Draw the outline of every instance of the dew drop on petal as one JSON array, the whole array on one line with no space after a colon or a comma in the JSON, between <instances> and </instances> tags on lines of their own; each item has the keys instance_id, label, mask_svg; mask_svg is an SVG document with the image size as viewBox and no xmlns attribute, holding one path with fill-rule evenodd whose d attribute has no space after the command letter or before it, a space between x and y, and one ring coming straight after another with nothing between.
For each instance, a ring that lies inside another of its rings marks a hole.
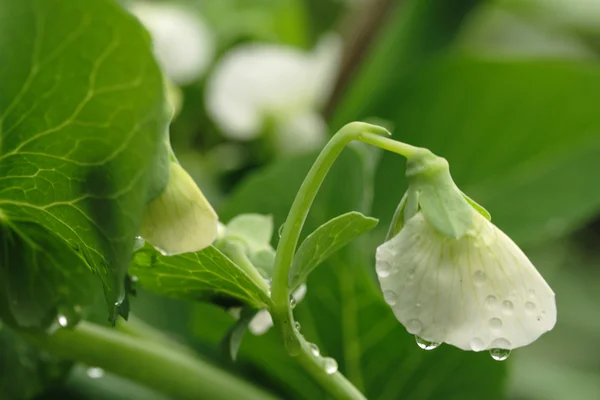
<instances>
[{"instance_id":1,"label":"dew drop on petal","mask_svg":"<svg viewBox=\"0 0 600 400\"><path fill-rule=\"evenodd\" d=\"M318 357L320 356L320 352L318 347L317 345L313 343L309 343L309 346L308 344L311 353L312 353L313 356Z\"/></svg>"},{"instance_id":2,"label":"dew drop on petal","mask_svg":"<svg viewBox=\"0 0 600 400\"><path fill-rule=\"evenodd\" d=\"M104 376L105 372L102 368L96 367L89 367L86 372L89 377L93 379L96 379L101 378Z\"/></svg>"},{"instance_id":3,"label":"dew drop on petal","mask_svg":"<svg viewBox=\"0 0 600 400\"><path fill-rule=\"evenodd\" d=\"M525 309L530 312L533 312L536 308L536 307L535 303L529 301L525 303Z\"/></svg>"},{"instance_id":4,"label":"dew drop on petal","mask_svg":"<svg viewBox=\"0 0 600 400\"><path fill-rule=\"evenodd\" d=\"M494 329L498 329L502 328L503 324L502 320L498 318L492 318L489 320L489 324L490 328Z\"/></svg>"},{"instance_id":5,"label":"dew drop on petal","mask_svg":"<svg viewBox=\"0 0 600 400\"><path fill-rule=\"evenodd\" d=\"M334 374L338 369L338 365L336 360L332 358L328 357L324 359L324 368L326 373L329 374Z\"/></svg>"},{"instance_id":6,"label":"dew drop on petal","mask_svg":"<svg viewBox=\"0 0 600 400\"><path fill-rule=\"evenodd\" d=\"M496 297L492 295L490 295L486 297L485 302L486 306L491 309L495 308L497 305L498 301Z\"/></svg>"},{"instance_id":7,"label":"dew drop on petal","mask_svg":"<svg viewBox=\"0 0 600 400\"><path fill-rule=\"evenodd\" d=\"M507 314L512 314L514 307L513 303L509 300L505 300L504 302L503 300L502 306L503 312L505 312Z\"/></svg>"},{"instance_id":8,"label":"dew drop on petal","mask_svg":"<svg viewBox=\"0 0 600 400\"><path fill-rule=\"evenodd\" d=\"M419 334L423 327L421 321L417 319L410 319L406 324L406 328L409 333L414 335Z\"/></svg>"},{"instance_id":9,"label":"dew drop on petal","mask_svg":"<svg viewBox=\"0 0 600 400\"><path fill-rule=\"evenodd\" d=\"M416 342L419 347L424 350L433 350L440 346L440 342L434 342L428 341L420 337L416 336L415 335Z\"/></svg>"},{"instance_id":10,"label":"dew drop on petal","mask_svg":"<svg viewBox=\"0 0 600 400\"><path fill-rule=\"evenodd\" d=\"M485 347L483 340L477 337L474 337L470 342L470 346L473 351L482 351Z\"/></svg>"},{"instance_id":11,"label":"dew drop on petal","mask_svg":"<svg viewBox=\"0 0 600 400\"><path fill-rule=\"evenodd\" d=\"M377 275L381 278L385 278L389 276L391 272L391 264L385 261L381 261L377 263L376 268Z\"/></svg>"},{"instance_id":12,"label":"dew drop on petal","mask_svg":"<svg viewBox=\"0 0 600 400\"><path fill-rule=\"evenodd\" d=\"M480 270L477 270L473 275L473 279L476 284L481 284L485 282L486 280L486 275L484 271Z\"/></svg>"},{"instance_id":13,"label":"dew drop on petal","mask_svg":"<svg viewBox=\"0 0 600 400\"><path fill-rule=\"evenodd\" d=\"M390 291L385 291L384 290L383 295L385 302L391 306L393 306L396 304L397 300L397 296L394 292Z\"/></svg>"},{"instance_id":14,"label":"dew drop on petal","mask_svg":"<svg viewBox=\"0 0 600 400\"><path fill-rule=\"evenodd\" d=\"M506 360L509 356L511 352L511 350L506 349L494 348L489 351L492 358L497 361L502 361Z\"/></svg>"}]
</instances>

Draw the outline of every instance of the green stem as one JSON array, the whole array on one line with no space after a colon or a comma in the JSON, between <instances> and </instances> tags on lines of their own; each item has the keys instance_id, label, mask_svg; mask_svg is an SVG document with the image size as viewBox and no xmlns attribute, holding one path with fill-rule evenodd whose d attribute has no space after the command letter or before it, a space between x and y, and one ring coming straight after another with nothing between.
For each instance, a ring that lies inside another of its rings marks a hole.
<instances>
[{"instance_id":1,"label":"green stem","mask_svg":"<svg viewBox=\"0 0 600 400\"><path fill-rule=\"evenodd\" d=\"M272 395L235 376L191 355L144 338L136 337L86 322L82 322L74 329L61 329L50 335L25 333L24 336L40 347L63 358L98 367L122 377L135 381L179 399L189 400L206 399L217 400L244 399L254 400L275 399Z\"/></svg>"},{"instance_id":2,"label":"green stem","mask_svg":"<svg viewBox=\"0 0 600 400\"><path fill-rule=\"evenodd\" d=\"M289 303L290 291L288 285L289 273L301 232L311 206L324 179L337 157L350 142L357 140L400 154L409 158L421 149L383 137L381 135L389 135L388 131L381 127L359 122L354 122L344 126L339 132L335 134L319 155L307 175L299 190L288 214L277 250L274 266L272 286L272 299L274 303L271 309L271 313L275 324L280 331L289 354L297 357L299 361L310 374L335 398L352 399L364 399L361 393L340 373L327 374L319 357L312 357L304 339L295 331L292 311Z\"/></svg>"}]
</instances>

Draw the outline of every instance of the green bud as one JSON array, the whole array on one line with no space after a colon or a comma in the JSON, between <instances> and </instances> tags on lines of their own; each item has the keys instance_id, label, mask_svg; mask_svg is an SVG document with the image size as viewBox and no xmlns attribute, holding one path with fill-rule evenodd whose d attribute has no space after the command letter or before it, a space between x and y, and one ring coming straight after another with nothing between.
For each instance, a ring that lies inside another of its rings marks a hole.
<instances>
[{"instance_id":1,"label":"green bud","mask_svg":"<svg viewBox=\"0 0 600 400\"><path fill-rule=\"evenodd\" d=\"M174 254L199 251L211 245L217 236L218 216L208 201L188 173L177 162L170 162L170 176L167 186L161 194L147 205L140 230L140 235L163 253L168 254Z\"/></svg>"},{"instance_id":2,"label":"green bud","mask_svg":"<svg viewBox=\"0 0 600 400\"><path fill-rule=\"evenodd\" d=\"M416 153L408 158L406 174L409 182L409 187L396 210L388 233L387 240L391 239L401 230L405 223L418 212L422 211L425 217L434 228L445 236L457 239L461 238L473 227L473 211L475 210L489 220L492 219L486 210L463 193L456 185L451 177L447 160L437 156L425 149L421 149Z\"/></svg>"}]
</instances>

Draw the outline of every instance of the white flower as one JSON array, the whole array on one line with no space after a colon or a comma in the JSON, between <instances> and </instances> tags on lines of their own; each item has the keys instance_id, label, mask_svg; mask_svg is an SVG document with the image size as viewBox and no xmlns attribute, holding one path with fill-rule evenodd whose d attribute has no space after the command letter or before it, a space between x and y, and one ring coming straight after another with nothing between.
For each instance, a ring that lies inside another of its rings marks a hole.
<instances>
[{"instance_id":1,"label":"white flower","mask_svg":"<svg viewBox=\"0 0 600 400\"><path fill-rule=\"evenodd\" d=\"M376 269L385 300L391 306L396 317L410 333L431 342L451 344L463 350L512 349L531 343L544 333L552 329L556 321L555 294L526 256L512 240L479 213L473 210L473 228L458 240L440 234L427 220L421 210L407 220L397 235L377 249Z\"/></svg>"},{"instance_id":2,"label":"white flower","mask_svg":"<svg viewBox=\"0 0 600 400\"><path fill-rule=\"evenodd\" d=\"M182 85L190 83L201 77L213 59L215 48L213 36L202 19L192 11L180 5L163 3L147 2L136 2L130 8L131 12L138 18L151 34L155 55L164 72L175 84Z\"/></svg>"},{"instance_id":3,"label":"white flower","mask_svg":"<svg viewBox=\"0 0 600 400\"><path fill-rule=\"evenodd\" d=\"M260 310L249 323L248 327L252 334L259 336L265 334L273 325L273 321L269 311L265 310ZM292 293L292 297L296 303L300 302L305 297L307 290L306 284L302 284Z\"/></svg>"},{"instance_id":4,"label":"white flower","mask_svg":"<svg viewBox=\"0 0 600 400\"><path fill-rule=\"evenodd\" d=\"M341 48L339 38L332 36L328 36L322 40L314 51L306 52L296 48L270 44L252 44L240 46L227 53L217 65L214 72L207 82L207 109L211 116L220 125L226 137L236 140L251 140L257 138L262 132L267 124L273 124L276 145L283 151L296 152L322 144L327 126L318 112L330 93L339 63Z\"/></svg>"},{"instance_id":5,"label":"white flower","mask_svg":"<svg viewBox=\"0 0 600 400\"><path fill-rule=\"evenodd\" d=\"M187 173L177 162L170 162L170 175L168 185L161 194L147 205L140 230L140 235L164 254L175 254L198 251L212 244L218 233L218 216L210 204L191 177Z\"/></svg>"}]
</instances>

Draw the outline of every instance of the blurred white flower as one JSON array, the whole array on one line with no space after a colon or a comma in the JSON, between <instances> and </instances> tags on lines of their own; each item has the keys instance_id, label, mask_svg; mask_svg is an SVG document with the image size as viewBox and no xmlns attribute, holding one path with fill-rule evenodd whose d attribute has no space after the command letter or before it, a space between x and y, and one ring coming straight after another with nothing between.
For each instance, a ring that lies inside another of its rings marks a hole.
<instances>
[{"instance_id":1,"label":"blurred white flower","mask_svg":"<svg viewBox=\"0 0 600 400\"><path fill-rule=\"evenodd\" d=\"M270 44L261 44L257 43L240 46L227 53L216 66L214 72L207 82L207 109L211 116L220 125L226 137L236 140L251 140L257 138L267 126L272 127L275 136L274 141L279 150L286 153L300 152L321 145L325 139L326 125L319 112L331 91L338 68L341 54L341 42L337 36L326 36L311 53L292 47Z\"/></svg>"},{"instance_id":2,"label":"blurred white flower","mask_svg":"<svg viewBox=\"0 0 600 400\"><path fill-rule=\"evenodd\" d=\"M206 70L213 58L215 50L214 37L203 20L195 12L180 5L171 3L135 2L130 8L131 12L138 18L151 34L155 55L163 70L170 80L179 85L185 85L198 79Z\"/></svg>"},{"instance_id":3,"label":"blurred white flower","mask_svg":"<svg viewBox=\"0 0 600 400\"><path fill-rule=\"evenodd\" d=\"M481 351L494 349L491 354L497 359L503 359L495 349L508 350L529 344L554 327L556 320L555 294L526 256L512 240L478 212L473 211L473 227L458 240L443 235L430 224L421 210L407 221L398 234L377 249L376 268L385 301L391 306L396 317L409 332L425 340L420 343L423 348L435 348L437 343L447 343L464 350Z\"/></svg>"},{"instance_id":4,"label":"blurred white flower","mask_svg":"<svg viewBox=\"0 0 600 400\"><path fill-rule=\"evenodd\" d=\"M254 317L250 322L248 327L252 334L259 336L265 334L273 325L273 321L269 311L265 310L260 310ZM306 284L302 284L292 293L292 297L296 303L300 302L305 297L307 290Z\"/></svg>"}]
</instances>

